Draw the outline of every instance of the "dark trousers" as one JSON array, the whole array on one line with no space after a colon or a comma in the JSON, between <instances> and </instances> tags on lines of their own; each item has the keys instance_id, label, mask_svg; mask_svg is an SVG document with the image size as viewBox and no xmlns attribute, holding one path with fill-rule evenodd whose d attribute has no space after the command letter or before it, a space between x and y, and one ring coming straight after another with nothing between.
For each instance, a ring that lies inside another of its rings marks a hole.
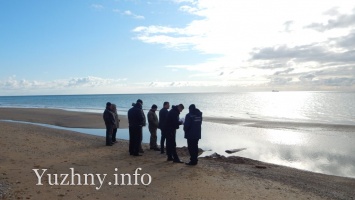
<instances>
[{"instance_id":1,"label":"dark trousers","mask_svg":"<svg viewBox=\"0 0 355 200\"><path fill-rule=\"evenodd\" d=\"M166 135L167 137L166 147L167 151L167 155L168 159L173 159L174 161L178 161L180 160L177 154L176 149L176 130L172 130L174 131L168 131Z\"/></svg>"},{"instance_id":2,"label":"dark trousers","mask_svg":"<svg viewBox=\"0 0 355 200\"><path fill-rule=\"evenodd\" d=\"M132 126L134 127L129 127L129 151L131 155L138 155L140 149L142 138L142 127L140 126Z\"/></svg>"},{"instance_id":3,"label":"dark trousers","mask_svg":"<svg viewBox=\"0 0 355 200\"><path fill-rule=\"evenodd\" d=\"M164 153L164 145L166 138L166 132L165 134L166 131L165 130L161 130L161 137L160 144L161 152Z\"/></svg>"},{"instance_id":4,"label":"dark trousers","mask_svg":"<svg viewBox=\"0 0 355 200\"><path fill-rule=\"evenodd\" d=\"M188 150L190 155L190 159L191 163L196 164L197 164L198 160L198 143L199 139L187 139Z\"/></svg>"},{"instance_id":5,"label":"dark trousers","mask_svg":"<svg viewBox=\"0 0 355 200\"><path fill-rule=\"evenodd\" d=\"M113 128L114 127L110 125L106 125L106 145L111 145L112 141Z\"/></svg>"},{"instance_id":6,"label":"dark trousers","mask_svg":"<svg viewBox=\"0 0 355 200\"><path fill-rule=\"evenodd\" d=\"M114 128L113 131L112 138L112 142L115 142L116 140L116 138L117 128Z\"/></svg>"}]
</instances>

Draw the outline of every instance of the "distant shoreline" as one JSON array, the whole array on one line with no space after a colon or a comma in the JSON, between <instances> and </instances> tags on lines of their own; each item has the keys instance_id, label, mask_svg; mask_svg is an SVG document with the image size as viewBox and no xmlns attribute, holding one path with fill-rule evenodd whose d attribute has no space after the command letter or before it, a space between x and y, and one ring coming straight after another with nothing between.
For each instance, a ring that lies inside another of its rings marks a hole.
<instances>
[{"instance_id":1,"label":"distant shoreline","mask_svg":"<svg viewBox=\"0 0 355 200\"><path fill-rule=\"evenodd\" d=\"M70 128L105 128L101 113L77 111L72 111L64 109L40 108L27 108L5 107L0 107L0 119L5 120L25 121L28 122L48 124ZM238 118L216 117L204 116L203 121L222 124L233 125L237 125L260 128L272 128L270 129L279 128L289 129L310 128L315 128L320 127L337 130L350 131L355 131L355 125L345 124L316 123L281 121L265 120ZM120 124L120 129L128 129L128 120L126 115L119 114Z\"/></svg>"}]
</instances>

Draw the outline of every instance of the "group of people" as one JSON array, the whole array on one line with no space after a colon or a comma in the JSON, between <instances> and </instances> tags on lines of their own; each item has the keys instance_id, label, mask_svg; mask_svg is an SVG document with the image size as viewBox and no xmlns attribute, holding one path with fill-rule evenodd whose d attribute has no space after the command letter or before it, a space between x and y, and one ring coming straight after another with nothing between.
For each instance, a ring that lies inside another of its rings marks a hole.
<instances>
[{"instance_id":1,"label":"group of people","mask_svg":"<svg viewBox=\"0 0 355 200\"><path fill-rule=\"evenodd\" d=\"M163 107L159 112L159 119L156 113L158 107L154 103L151 107L147 115L148 121L148 128L151 134L150 141L150 149L157 151L160 151L161 155L165 153L164 148L164 144L166 139L166 149L167 161L171 161L175 163L183 163L178 156L176 149L176 130L179 129L180 125L183 125L184 136L187 140L188 148L190 156L190 161L185 164L188 165L196 165L198 162L198 143L201 138L202 112L192 103L189 107L189 112L185 117L184 121L179 118L180 113L183 111L185 105L181 104L174 106L174 104L170 110L170 102L164 102ZM142 148L142 143L143 127L146 126L146 118L142 108L143 102L140 98L136 102L132 104L132 108L128 112L129 134L129 151L131 156L141 156L144 152ZM116 117L111 119L110 113L114 113L116 112L107 109L109 103L108 101L104 114L103 114L106 126L106 144L112 144L109 140L114 138L108 135L112 128L112 133L115 132L113 129ZM160 148L158 147L157 140L157 129L161 130Z\"/></svg>"}]
</instances>

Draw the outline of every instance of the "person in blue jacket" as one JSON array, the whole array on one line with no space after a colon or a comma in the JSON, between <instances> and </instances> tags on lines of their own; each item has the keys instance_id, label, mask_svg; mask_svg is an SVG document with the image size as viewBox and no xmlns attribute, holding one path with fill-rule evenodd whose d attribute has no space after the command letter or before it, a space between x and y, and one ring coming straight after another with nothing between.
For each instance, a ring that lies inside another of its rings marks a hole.
<instances>
[{"instance_id":1,"label":"person in blue jacket","mask_svg":"<svg viewBox=\"0 0 355 200\"><path fill-rule=\"evenodd\" d=\"M201 140L201 134L202 116L202 112L198 109L196 107L193 103L189 107L189 113L186 115L184 125L185 138L187 139L188 148L190 156L190 162L184 164L189 165L197 165L198 159L198 142L200 138Z\"/></svg>"}]
</instances>

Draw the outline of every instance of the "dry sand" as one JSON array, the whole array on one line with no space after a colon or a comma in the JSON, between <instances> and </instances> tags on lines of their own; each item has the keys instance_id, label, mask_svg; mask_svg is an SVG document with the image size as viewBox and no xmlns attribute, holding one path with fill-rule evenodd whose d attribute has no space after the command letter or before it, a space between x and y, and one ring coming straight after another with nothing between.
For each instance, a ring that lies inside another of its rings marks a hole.
<instances>
[{"instance_id":1,"label":"dry sand","mask_svg":"<svg viewBox=\"0 0 355 200\"><path fill-rule=\"evenodd\" d=\"M0 198L9 199L355 199L355 179L318 174L260 162L240 157L224 158L201 158L199 164L193 167L167 162L166 157L158 152L149 150L148 145L144 145L145 153L140 157L133 157L128 154L128 141L120 141L112 147L104 146L106 138L67 131L54 129L33 125L8 122L0 122ZM43 109L8 109L0 108L0 119L4 119L45 123L70 127L86 127L101 128L103 124L101 114L76 113L66 111ZM100 182L95 178L95 185L77 185L77 178L73 185L50 185L47 174L71 174L71 167L84 178L84 174L107 174L100 189ZM121 174L130 174L134 183L134 173L137 168L142 168L136 185L114 185L114 174L117 174L118 184L122 184ZM33 169L38 169L41 175L43 169L47 169L43 177L42 185L37 185L38 179ZM178 149L183 160L187 161L189 156L186 149ZM148 186L143 184L148 182L148 175L144 175L142 184L141 178L144 173L151 175L151 182ZM124 127L123 122L120 127Z\"/></svg>"}]
</instances>

